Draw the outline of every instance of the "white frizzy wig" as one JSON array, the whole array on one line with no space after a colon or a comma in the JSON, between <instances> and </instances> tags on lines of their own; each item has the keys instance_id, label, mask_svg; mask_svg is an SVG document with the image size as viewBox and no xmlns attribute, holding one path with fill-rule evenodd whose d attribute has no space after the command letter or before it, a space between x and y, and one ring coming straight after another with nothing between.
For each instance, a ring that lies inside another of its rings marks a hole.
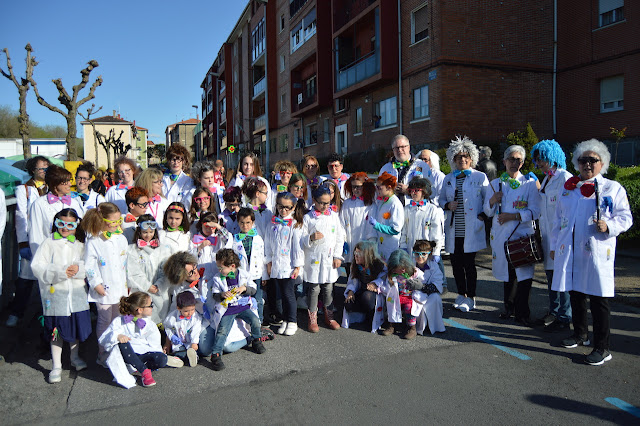
<instances>
[{"instance_id":1,"label":"white frizzy wig","mask_svg":"<svg viewBox=\"0 0 640 426\"><path fill-rule=\"evenodd\" d=\"M440 172L440 159L438 154L432 151L431 150L430 159L432 165L432 169L435 171Z\"/></svg>"},{"instance_id":2,"label":"white frizzy wig","mask_svg":"<svg viewBox=\"0 0 640 426\"><path fill-rule=\"evenodd\" d=\"M456 154L462 153L466 153L470 155L472 163L470 167L475 168L479 159L479 152L476 146L471 139L466 136L462 137L456 135L456 139L451 141L451 143L446 152L447 158L452 170L456 169L454 158Z\"/></svg>"},{"instance_id":3,"label":"white frizzy wig","mask_svg":"<svg viewBox=\"0 0 640 426\"><path fill-rule=\"evenodd\" d=\"M515 144L508 147L505 151L503 155L503 160L505 160L510 157L511 154L515 152L520 153L522 156L522 160L526 159L526 152L524 148L520 145Z\"/></svg>"},{"instance_id":4,"label":"white frizzy wig","mask_svg":"<svg viewBox=\"0 0 640 426\"><path fill-rule=\"evenodd\" d=\"M610 153L606 145L597 139L589 139L591 140L584 141L575 146L572 156L572 162L576 170L579 170L578 159L586 152L591 151L597 154L600 158L602 162L602 168L600 173L603 175L607 173L610 162Z\"/></svg>"}]
</instances>

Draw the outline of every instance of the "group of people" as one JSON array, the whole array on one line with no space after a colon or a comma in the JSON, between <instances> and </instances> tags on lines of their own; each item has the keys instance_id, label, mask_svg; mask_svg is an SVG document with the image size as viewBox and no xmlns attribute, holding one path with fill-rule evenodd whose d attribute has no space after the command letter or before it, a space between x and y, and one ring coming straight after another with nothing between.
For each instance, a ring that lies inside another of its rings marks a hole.
<instances>
[{"instance_id":1,"label":"group of people","mask_svg":"<svg viewBox=\"0 0 640 426\"><path fill-rule=\"evenodd\" d=\"M119 180L102 195L92 188L95 170L90 162L80 165L75 172L76 190L71 192L72 173L37 156L26 165L33 179L17 189L16 229L22 266L7 326L15 326L23 314L33 286L38 282L46 332L50 334L53 365L48 381L60 382L63 341L70 344L72 366L78 371L88 366L78 354L78 345L92 334L90 303L95 303L97 319L95 329L99 344L97 364L110 368L116 381L127 388L136 385L131 372L139 371L144 386L156 384L150 371L162 367L195 366L200 358L208 358L214 371L224 369L222 355L249 345L259 355L266 351L263 342L274 337L268 325L276 325L278 335L293 336L298 330L298 308L306 311L308 332L317 333L320 312L327 327L334 330L358 322L387 337L401 330L402 337L411 340L428 328L432 334L445 331L441 296L446 286L442 254L448 251L458 294L452 306L463 313L477 309L475 254L486 247L485 221L492 217L490 238L495 279L504 282L504 311L499 315L531 326L529 296L535 265L514 266L505 249L505 242L535 233L535 222L539 220L549 286L550 310L544 321L549 331L568 330L572 319L574 332L562 343L566 347L588 345L586 298L590 298L594 324L594 349L586 361L597 366L609 359L609 299L614 293L613 269L616 236L630 227L632 220L625 191L618 183L604 178L611 157L605 145L593 139L577 145L572 158L580 176L568 174L563 151L556 141L546 140L535 145L530 154L545 180L519 172L527 154L522 146L512 145L503 154L504 173L491 181L476 168L480 152L468 137L453 139L446 153L452 172L445 176L439 169L439 157L428 149L412 156L408 139L400 134L392 140L393 156L374 180L363 172L343 173L343 157L333 154L328 161L328 175L320 177L318 159L308 155L303 158L301 174L291 161L277 162L273 184L263 177L257 156L245 154L227 183L222 162L199 162L191 166L191 154L179 143L167 149L167 171L151 167L143 171L130 159L118 158L114 166ZM334 317L334 286L343 267L348 278L341 326Z\"/></svg>"}]
</instances>

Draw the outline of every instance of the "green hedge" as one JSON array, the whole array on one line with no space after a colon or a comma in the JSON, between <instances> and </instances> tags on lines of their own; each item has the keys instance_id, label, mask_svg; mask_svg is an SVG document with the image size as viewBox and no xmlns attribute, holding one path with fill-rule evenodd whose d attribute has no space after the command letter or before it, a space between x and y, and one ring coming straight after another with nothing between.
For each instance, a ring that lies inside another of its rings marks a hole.
<instances>
[{"instance_id":1,"label":"green hedge","mask_svg":"<svg viewBox=\"0 0 640 426\"><path fill-rule=\"evenodd\" d=\"M624 241L635 240L640 239L640 224L637 219L640 218L640 167L630 167L628 168L618 168L617 175L618 179L616 179L626 190L630 205L632 216L634 218L634 222L631 228L626 232L620 235L619 240Z\"/></svg>"}]
</instances>

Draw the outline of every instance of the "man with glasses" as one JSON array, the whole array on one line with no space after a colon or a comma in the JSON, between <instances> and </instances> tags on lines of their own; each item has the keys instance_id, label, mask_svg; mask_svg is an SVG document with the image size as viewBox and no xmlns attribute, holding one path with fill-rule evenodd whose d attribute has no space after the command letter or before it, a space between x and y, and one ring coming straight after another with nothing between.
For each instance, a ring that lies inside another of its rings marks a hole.
<instances>
[{"instance_id":1,"label":"man with glasses","mask_svg":"<svg viewBox=\"0 0 640 426\"><path fill-rule=\"evenodd\" d=\"M168 169L163 176L162 189L163 193L169 202L182 202L184 196L190 192L194 187L193 180L184 172L189 170L191 162L191 155L187 149L181 144L173 144L167 150L166 156Z\"/></svg>"},{"instance_id":2,"label":"man with glasses","mask_svg":"<svg viewBox=\"0 0 640 426\"><path fill-rule=\"evenodd\" d=\"M96 206L106 201L104 197L93 190L90 187L95 171L93 164L90 162L84 162L83 164L79 165L76 171L76 192L72 192L72 196L76 197L82 209L81 215L84 215L89 209L98 207Z\"/></svg>"},{"instance_id":3,"label":"man with glasses","mask_svg":"<svg viewBox=\"0 0 640 426\"><path fill-rule=\"evenodd\" d=\"M415 177L424 177L429 175L430 171L429 165L423 161L413 156L410 151L410 144L408 138L403 135L396 135L392 141L393 157L388 163L384 164L379 173L380 175L386 172L397 178L397 185L395 191L403 205L410 201L407 193L408 183Z\"/></svg>"},{"instance_id":4,"label":"man with glasses","mask_svg":"<svg viewBox=\"0 0 640 426\"><path fill-rule=\"evenodd\" d=\"M340 155L336 153L332 153L329 158L327 163L328 175L322 176L326 179L329 179L334 181L339 188L342 200L345 200L344 186L350 175L342 172L344 164L344 158Z\"/></svg>"}]
</instances>

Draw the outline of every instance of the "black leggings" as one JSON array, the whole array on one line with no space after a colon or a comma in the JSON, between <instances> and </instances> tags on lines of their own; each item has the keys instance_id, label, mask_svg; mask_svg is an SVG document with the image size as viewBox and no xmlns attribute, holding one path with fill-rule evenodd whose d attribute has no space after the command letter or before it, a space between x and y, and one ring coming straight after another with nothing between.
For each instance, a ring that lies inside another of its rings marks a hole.
<instances>
[{"instance_id":1,"label":"black leggings","mask_svg":"<svg viewBox=\"0 0 640 426\"><path fill-rule=\"evenodd\" d=\"M345 303L344 308L349 312L361 312L367 314L372 313L375 309L377 293L367 290L359 291L354 294L355 298L354 302Z\"/></svg>"},{"instance_id":2,"label":"black leggings","mask_svg":"<svg viewBox=\"0 0 640 426\"><path fill-rule=\"evenodd\" d=\"M576 335L586 339L588 334L587 298L589 298L593 324L594 349L609 349L610 325L610 313L609 298L591 295L587 295L576 291L570 291L570 298L574 331Z\"/></svg>"},{"instance_id":3,"label":"black leggings","mask_svg":"<svg viewBox=\"0 0 640 426\"><path fill-rule=\"evenodd\" d=\"M450 259L457 288L458 294L471 298L476 296L477 272L475 264L475 260L476 252L466 253L464 251L464 242L465 238L456 236L454 252L451 254Z\"/></svg>"},{"instance_id":4,"label":"black leggings","mask_svg":"<svg viewBox=\"0 0 640 426\"><path fill-rule=\"evenodd\" d=\"M273 279L279 287L282 300L283 319L288 322L297 322L297 304L295 295L294 280L290 278L286 278L284 279Z\"/></svg>"},{"instance_id":5,"label":"black leggings","mask_svg":"<svg viewBox=\"0 0 640 426\"><path fill-rule=\"evenodd\" d=\"M161 352L150 352L142 354L137 354L133 349L130 343L118 343L124 362L133 366L137 371L141 373L146 369L155 370L167 366L167 355Z\"/></svg>"},{"instance_id":6,"label":"black leggings","mask_svg":"<svg viewBox=\"0 0 640 426\"><path fill-rule=\"evenodd\" d=\"M504 282L504 303L506 312L513 313L516 319L530 319L529 297L532 284L532 279L526 279L518 282L514 268L510 265L508 266L509 276L509 282Z\"/></svg>"}]
</instances>

